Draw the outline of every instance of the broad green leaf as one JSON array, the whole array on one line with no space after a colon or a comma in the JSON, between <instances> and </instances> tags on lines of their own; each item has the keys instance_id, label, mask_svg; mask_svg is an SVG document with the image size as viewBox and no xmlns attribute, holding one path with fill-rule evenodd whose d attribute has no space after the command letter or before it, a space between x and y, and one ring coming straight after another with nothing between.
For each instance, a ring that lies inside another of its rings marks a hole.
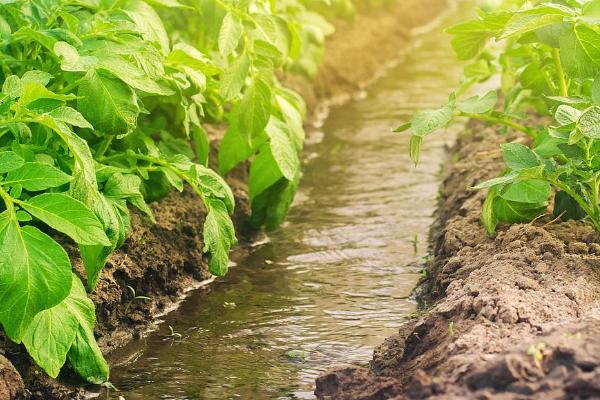
<instances>
[{"instance_id":1,"label":"broad green leaf","mask_svg":"<svg viewBox=\"0 0 600 400\"><path fill-rule=\"evenodd\" d=\"M71 94L65 95L55 93L49 90L37 82L31 81L29 82L23 83L19 101L19 104L23 106L27 106L37 100L43 99L47 99L56 100L62 102L75 99L75 95Z\"/></svg>"},{"instance_id":2,"label":"broad green leaf","mask_svg":"<svg viewBox=\"0 0 600 400\"><path fill-rule=\"evenodd\" d=\"M414 114L411 124L413 135L422 137L428 135L445 126L452 121L455 106L453 100L451 102L437 110L420 111Z\"/></svg>"},{"instance_id":3,"label":"broad green leaf","mask_svg":"<svg viewBox=\"0 0 600 400\"><path fill-rule=\"evenodd\" d=\"M108 381L109 375L109 368L95 339L93 329L95 322L95 310L94 305L90 300L83 296L85 292L73 299L72 312L76 314L79 325L75 338L67 355L69 361L74 370L81 376L91 383L100 384Z\"/></svg>"},{"instance_id":4,"label":"broad green leaf","mask_svg":"<svg viewBox=\"0 0 600 400\"><path fill-rule=\"evenodd\" d=\"M227 208L221 200L213 199L209 199L207 204L208 212L204 226L204 252L209 252L209 270L213 275L222 276L227 273L229 258L229 252L232 246L237 243L235 232L232 222L228 214Z\"/></svg>"},{"instance_id":5,"label":"broad green leaf","mask_svg":"<svg viewBox=\"0 0 600 400\"><path fill-rule=\"evenodd\" d=\"M0 154L0 173L5 173L20 168L24 163L24 159L14 152L12 151L2 151Z\"/></svg>"},{"instance_id":6,"label":"broad green leaf","mask_svg":"<svg viewBox=\"0 0 600 400\"><path fill-rule=\"evenodd\" d=\"M229 12L225 16L222 23L219 35L218 45L221 55L226 57L236 49L243 32L243 28L242 24L236 16Z\"/></svg>"},{"instance_id":7,"label":"broad green leaf","mask_svg":"<svg viewBox=\"0 0 600 400\"><path fill-rule=\"evenodd\" d=\"M23 163L22 166L9 172L3 184L9 184L13 185L18 184L22 186L25 190L32 191L40 191L60 186L71 181L71 177L55 167L44 163L34 162Z\"/></svg>"},{"instance_id":8,"label":"broad green leaf","mask_svg":"<svg viewBox=\"0 0 600 400\"><path fill-rule=\"evenodd\" d=\"M99 70L90 70L82 80L79 86L77 103L78 109L89 122L93 125L95 129L109 135L123 135L132 131L136 127L139 109L134 91L126 84L109 73Z\"/></svg>"},{"instance_id":9,"label":"broad green leaf","mask_svg":"<svg viewBox=\"0 0 600 400\"><path fill-rule=\"evenodd\" d=\"M279 108L281 115L283 121L287 127L290 133L290 138L297 152L300 152L303 148L306 134L305 133L303 125L303 120L302 111L297 108L287 97L277 94L275 98L276 103Z\"/></svg>"},{"instance_id":10,"label":"broad green leaf","mask_svg":"<svg viewBox=\"0 0 600 400\"><path fill-rule=\"evenodd\" d=\"M82 202L94 212L98 219L102 224L106 234L111 243L111 246L93 245L80 245L79 247L87 277L89 290L93 290L95 287L101 272L110 254L114 249L124 241L126 234L122 222L117 214L115 208L104 195L99 192L95 183L90 182L81 171L75 174L70 189L70 195Z\"/></svg>"},{"instance_id":11,"label":"broad green leaf","mask_svg":"<svg viewBox=\"0 0 600 400\"><path fill-rule=\"evenodd\" d=\"M117 173L113 173L104 186L103 192L105 196L118 200L123 199L128 201L154 221L154 217L150 208L146 203L140 190L141 184L141 180L137 175ZM109 245L110 243L105 244Z\"/></svg>"},{"instance_id":12,"label":"broad green leaf","mask_svg":"<svg viewBox=\"0 0 600 400\"><path fill-rule=\"evenodd\" d=\"M543 214L547 211L547 203L538 204L522 203L509 201L500 197L496 197L493 205L495 214L499 221L510 223L528 222L537 217Z\"/></svg>"},{"instance_id":13,"label":"broad green leaf","mask_svg":"<svg viewBox=\"0 0 600 400\"><path fill-rule=\"evenodd\" d=\"M253 152L252 148L248 143L246 139L239 131L236 124L231 124L221 141L218 155L219 163L219 169L222 174L226 174L237 165L241 162L247 160Z\"/></svg>"},{"instance_id":14,"label":"broad green leaf","mask_svg":"<svg viewBox=\"0 0 600 400\"><path fill-rule=\"evenodd\" d=\"M476 114L483 114L493 110L498 100L496 90L491 90L481 97L477 96L474 96L463 101L457 103L457 108L461 111L465 113Z\"/></svg>"},{"instance_id":15,"label":"broad green leaf","mask_svg":"<svg viewBox=\"0 0 600 400\"><path fill-rule=\"evenodd\" d=\"M167 96L175 93L171 90L162 86L146 75L146 73L122 57L115 55L104 55L98 63L98 67L107 71L131 87L146 93Z\"/></svg>"},{"instance_id":16,"label":"broad green leaf","mask_svg":"<svg viewBox=\"0 0 600 400\"><path fill-rule=\"evenodd\" d=\"M562 34L559 40L560 44L560 54L562 63L566 72L570 77L577 78L595 78L600 71L600 46L597 45L600 38L600 34L590 28L583 25L576 25L573 29L567 31Z\"/></svg>"},{"instance_id":17,"label":"broad green leaf","mask_svg":"<svg viewBox=\"0 0 600 400\"><path fill-rule=\"evenodd\" d=\"M289 180L292 180L300 168L300 163L297 151L291 139L291 134L286 125L282 121L275 117L271 117L266 127L265 131L269 139L269 144L273 158L276 162L276 166L284 177Z\"/></svg>"},{"instance_id":18,"label":"broad green leaf","mask_svg":"<svg viewBox=\"0 0 600 400\"><path fill-rule=\"evenodd\" d=\"M581 111L565 104L561 104L557 109L555 113L555 119L562 125L567 125L572 123L577 122L581 115Z\"/></svg>"},{"instance_id":19,"label":"broad green leaf","mask_svg":"<svg viewBox=\"0 0 600 400\"><path fill-rule=\"evenodd\" d=\"M522 35L529 32L542 28L546 26L561 23L566 15L555 8L545 7L515 13L507 23L501 35L500 39L505 39L512 36Z\"/></svg>"},{"instance_id":20,"label":"broad green leaf","mask_svg":"<svg viewBox=\"0 0 600 400\"><path fill-rule=\"evenodd\" d=\"M567 193L563 191L558 191L555 196L553 212L553 216L556 218L561 217L561 220L565 221L573 219L574 220L579 220L584 218L586 214L579 204L571 197Z\"/></svg>"},{"instance_id":21,"label":"broad green leaf","mask_svg":"<svg viewBox=\"0 0 600 400\"><path fill-rule=\"evenodd\" d=\"M27 328L38 312L51 308L58 304L68 295L71 284L71 268L70 261L64 249L51 238L33 226L20 227L15 219L11 218L9 210L0 214L0 321L8 337L17 343L21 342Z\"/></svg>"},{"instance_id":22,"label":"broad green leaf","mask_svg":"<svg viewBox=\"0 0 600 400\"><path fill-rule=\"evenodd\" d=\"M90 56L80 56L78 51L76 48L64 41L59 41L54 44L54 53L61 58L61 68L63 71L76 72L86 72L95 65L97 64L98 60L96 57Z\"/></svg>"},{"instance_id":23,"label":"broad green leaf","mask_svg":"<svg viewBox=\"0 0 600 400\"><path fill-rule=\"evenodd\" d=\"M534 167L540 165L540 161L534 152L526 146L518 143L509 143L501 146L502 148L503 157L507 166L513 170L518 171L522 169Z\"/></svg>"},{"instance_id":24,"label":"broad green leaf","mask_svg":"<svg viewBox=\"0 0 600 400\"><path fill-rule=\"evenodd\" d=\"M21 80L18 76L14 75L9 75L4 81L2 87L2 93L12 98L17 98L21 96L22 90L22 84Z\"/></svg>"},{"instance_id":25,"label":"broad green leaf","mask_svg":"<svg viewBox=\"0 0 600 400\"><path fill-rule=\"evenodd\" d=\"M169 53L169 38L167 33L158 14L156 12L150 5L140 0L130 0L125 3L123 10L136 26L138 31L139 31L145 39L157 43L165 55Z\"/></svg>"},{"instance_id":26,"label":"broad green leaf","mask_svg":"<svg viewBox=\"0 0 600 400\"><path fill-rule=\"evenodd\" d=\"M600 106L592 106L583 112L577 123L577 127L584 136L592 139L596 139L600 138Z\"/></svg>"},{"instance_id":27,"label":"broad green leaf","mask_svg":"<svg viewBox=\"0 0 600 400\"><path fill-rule=\"evenodd\" d=\"M81 282L77 276L73 275L70 293L61 303L51 308L38 313L28 328L23 339L23 343L32 357L46 372L51 378L56 378L65 362L69 350L75 339L80 323L82 308L91 304Z\"/></svg>"},{"instance_id":28,"label":"broad green leaf","mask_svg":"<svg viewBox=\"0 0 600 400\"><path fill-rule=\"evenodd\" d=\"M540 204L548 201L551 193L551 186L548 182L540 180L524 180L519 182L508 184L500 194L500 197L506 200L522 203L527 203Z\"/></svg>"},{"instance_id":29,"label":"broad green leaf","mask_svg":"<svg viewBox=\"0 0 600 400\"><path fill-rule=\"evenodd\" d=\"M271 113L271 89L262 79L255 77L252 82L248 87L242 99L237 113L238 119L238 128L243 135L250 141L262 133L266 127Z\"/></svg>"},{"instance_id":30,"label":"broad green leaf","mask_svg":"<svg viewBox=\"0 0 600 400\"><path fill-rule=\"evenodd\" d=\"M71 125L83 128L93 129L92 125L82 116L80 112L70 107L65 106L54 109L50 113L51 116L58 121L60 121Z\"/></svg>"},{"instance_id":31,"label":"broad green leaf","mask_svg":"<svg viewBox=\"0 0 600 400\"><path fill-rule=\"evenodd\" d=\"M195 163L192 168L192 175L194 179L198 184L200 188L206 196L216 198L222 201L226 206L227 209L231 214L234 210L235 204L235 200L231 189L224 179L211 169Z\"/></svg>"},{"instance_id":32,"label":"broad green leaf","mask_svg":"<svg viewBox=\"0 0 600 400\"><path fill-rule=\"evenodd\" d=\"M250 64L250 60L247 53L243 53L226 68L223 73L221 78L219 90L221 95L225 100L229 100L239 95L244 85L249 72Z\"/></svg>"},{"instance_id":33,"label":"broad green leaf","mask_svg":"<svg viewBox=\"0 0 600 400\"><path fill-rule=\"evenodd\" d=\"M25 210L54 229L67 235L73 239L76 243L84 245L100 245L109 246L110 242L106 235L100 222L93 212L82 202L62 193L45 193L34 197L26 201L19 203Z\"/></svg>"},{"instance_id":34,"label":"broad green leaf","mask_svg":"<svg viewBox=\"0 0 600 400\"><path fill-rule=\"evenodd\" d=\"M272 230L278 227L283 222L292 203L298 186L300 173L291 181L281 178L278 182L271 186L253 200L252 205L252 213L250 221L255 227L263 227L267 230Z\"/></svg>"},{"instance_id":35,"label":"broad green leaf","mask_svg":"<svg viewBox=\"0 0 600 400\"><path fill-rule=\"evenodd\" d=\"M248 181L250 203L253 203L254 199L270 187L279 181L283 176L279 170L279 169L269 146L265 144L254 158L251 165Z\"/></svg>"}]
</instances>

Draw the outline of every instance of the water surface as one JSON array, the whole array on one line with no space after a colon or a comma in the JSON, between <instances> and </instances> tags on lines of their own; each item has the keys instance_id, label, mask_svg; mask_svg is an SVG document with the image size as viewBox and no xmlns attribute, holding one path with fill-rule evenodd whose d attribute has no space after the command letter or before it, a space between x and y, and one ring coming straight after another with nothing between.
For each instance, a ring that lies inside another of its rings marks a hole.
<instances>
[{"instance_id":1,"label":"water surface","mask_svg":"<svg viewBox=\"0 0 600 400\"><path fill-rule=\"evenodd\" d=\"M326 368L340 364L358 364L370 359L374 348L387 337L395 333L416 306L409 296L419 277L419 264L428 249L426 239L436 202L440 168L452 135L436 135L426 141L419 169L413 167L407 155L407 137L392 133L390 129L418 109L438 106L446 101L448 92L456 86L460 70L448 43L448 37L436 29L429 33L419 35L414 47L401 56L399 63L373 84L363 96L331 110L322 127L312 134L305 152L307 163L296 202L284 227L270 234L270 241L253 247L248 255L235 259L237 265L228 276L213 283L210 289L197 291L176 311L165 317L166 321L156 333L123 349L115 356L120 365L112 369L112 381L122 391L108 398L143 399L313 399L314 379ZM465 11L458 9L451 18L455 18ZM176 334L170 337L169 324Z\"/></svg>"}]
</instances>

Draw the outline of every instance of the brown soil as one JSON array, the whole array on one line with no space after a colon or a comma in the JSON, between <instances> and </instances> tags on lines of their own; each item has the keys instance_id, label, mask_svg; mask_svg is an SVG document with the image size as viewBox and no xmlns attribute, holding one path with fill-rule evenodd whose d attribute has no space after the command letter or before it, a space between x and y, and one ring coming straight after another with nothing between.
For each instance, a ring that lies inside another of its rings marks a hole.
<instances>
[{"instance_id":1,"label":"brown soil","mask_svg":"<svg viewBox=\"0 0 600 400\"><path fill-rule=\"evenodd\" d=\"M396 337L390 338L376 352L368 368L353 367L329 371L318 378L316 394L322 399L503 399L571 399L600 398L600 237L591 227L579 222L552 222L550 217L527 224L501 226L495 239L488 238L478 220L484 193L471 191L467 187L496 175L503 168L498 144L507 140L482 124L472 123L470 133L462 137L456 147L458 160L443 183L438 225L433 236L433 258L427 279L421 284L419 298L428 305L421 316L409 322Z\"/></svg>"},{"instance_id":2,"label":"brown soil","mask_svg":"<svg viewBox=\"0 0 600 400\"><path fill-rule=\"evenodd\" d=\"M174 192L168 198L152 206L157 221L154 225L132 210L133 233L123 247L112 255L91 298L96 304L97 314L96 335L105 354L143 334L155 321L153 317L171 307L187 289L210 277L202 253L203 242L201 231L205 215L202 205L189 190L180 193ZM287 84L299 91L306 100L310 112L314 112L319 103L334 96L351 93L363 87L384 64L394 58L406 42L411 28L427 23L447 7L447 0L397 0L392 8L359 17L353 23L338 21L336 34L329 38L322 69L315 81L297 77L283 77ZM81 384L66 367L59 381L50 379L30 361L23 348L7 341L0 332L0 400L21 399L82 399L83 391L76 388ZM234 190L237 204L234 219L239 238L244 242L249 240L255 233L245 225L249 210L245 185L247 168L241 167L228 180ZM220 127L207 127L212 137L218 139L224 130ZM138 295L150 297L149 301L133 301L130 286ZM72 251L75 269L82 273L81 263L76 256L76 251Z\"/></svg>"}]
</instances>

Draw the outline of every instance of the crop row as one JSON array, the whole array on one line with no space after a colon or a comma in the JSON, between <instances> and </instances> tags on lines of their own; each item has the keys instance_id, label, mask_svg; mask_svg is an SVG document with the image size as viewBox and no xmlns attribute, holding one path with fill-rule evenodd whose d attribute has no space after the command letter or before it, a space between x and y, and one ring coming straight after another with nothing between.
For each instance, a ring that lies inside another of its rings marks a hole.
<instances>
[{"instance_id":1,"label":"crop row","mask_svg":"<svg viewBox=\"0 0 600 400\"><path fill-rule=\"evenodd\" d=\"M502 127L503 132L520 132L521 138L501 146L506 168L497 178L477 184L473 189L487 189L487 196L482 208L481 221L489 235L494 235L498 222L513 223L530 221L546 214L551 203L553 216L562 219L584 219L600 231L600 4L599 0L531 1L505 1L497 8L480 10L476 18L453 27L447 31L453 35L452 44L460 60L467 60L461 86L440 109L417 112L411 121L400 126L397 131L411 130L410 154L416 164L424 138L458 118L474 118ZM502 87L479 96L465 98L464 93L475 85L498 78Z\"/></svg>"},{"instance_id":2,"label":"crop row","mask_svg":"<svg viewBox=\"0 0 600 400\"><path fill-rule=\"evenodd\" d=\"M237 165L250 159L249 190L254 225L271 229L281 224L292 201L300 175L299 153L304 143L303 119L306 111L301 96L280 84L276 73L283 70L313 76L318 70L325 38L334 29L319 12L351 14L353 7L347 0L300 1L234 0L195 0L191 5L169 0L12 0L0 3L0 199L0 322L6 335L15 343L23 343L34 360L52 377L56 377L67 360L75 371L92 383L107 382L110 370L94 338L95 309L85 290L92 291L111 252L123 244L130 232L130 205L153 220L148 203L164 198L173 188L182 191L187 184L205 205L204 241L211 274L220 275L227 273L228 253L237 240L230 217L234 207L233 194L222 176ZM218 152L219 172L208 167L210 141L201 124L227 122L228 128ZM74 272L63 244L67 237L77 244L87 278L86 286ZM57 231L66 237L57 242Z\"/></svg>"}]
</instances>

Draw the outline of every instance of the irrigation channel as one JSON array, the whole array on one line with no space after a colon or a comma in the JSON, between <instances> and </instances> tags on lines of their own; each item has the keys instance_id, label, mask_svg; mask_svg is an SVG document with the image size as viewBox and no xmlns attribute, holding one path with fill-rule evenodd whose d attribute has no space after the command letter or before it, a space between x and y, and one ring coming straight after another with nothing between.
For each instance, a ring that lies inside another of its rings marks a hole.
<instances>
[{"instance_id":1,"label":"irrigation channel","mask_svg":"<svg viewBox=\"0 0 600 400\"><path fill-rule=\"evenodd\" d=\"M100 398L136 400L141 399L313 399L314 381L320 372L334 365L358 363L370 358L375 347L398 330L416 307L410 295L419 277L419 266L427 252L427 236L433 217L440 178L440 169L453 135L434 135L426 143L419 168L414 168L407 155L407 137L392 133L390 128L409 117L414 110L442 105L456 84L460 71L447 36L438 28L415 35L415 44L359 97L340 106L332 107L322 126L311 133L304 155L307 160L299 194L285 226L269 235L269 241L255 246L241 258L233 256L236 264L227 277L215 281L209 290L199 290L184 301L179 309L166 316L159 330L121 350L113 356L112 383L121 390ZM451 23L473 8L466 4L453 11L442 24Z\"/></svg>"}]
</instances>

